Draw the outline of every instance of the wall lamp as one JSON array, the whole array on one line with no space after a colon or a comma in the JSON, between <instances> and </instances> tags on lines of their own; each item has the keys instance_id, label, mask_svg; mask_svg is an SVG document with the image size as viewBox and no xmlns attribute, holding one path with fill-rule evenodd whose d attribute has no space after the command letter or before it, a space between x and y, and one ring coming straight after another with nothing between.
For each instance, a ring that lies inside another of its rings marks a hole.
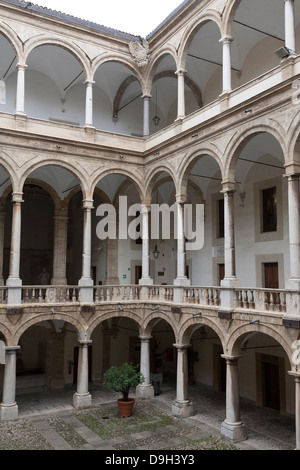
<instances>
[{"instance_id":1,"label":"wall lamp","mask_svg":"<svg viewBox=\"0 0 300 470\"><path fill-rule=\"evenodd\" d=\"M161 307L160 306L156 306L152 308L152 311L157 310Z\"/></svg>"},{"instance_id":2,"label":"wall lamp","mask_svg":"<svg viewBox=\"0 0 300 470\"><path fill-rule=\"evenodd\" d=\"M259 319L255 319L257 320L250 321L250 324L259 323L260 320Z\"/></svg>"},{"instance_id":3,"label":"wall lamp","mask_svg":"<svg viewBox=\"0 0 300 470\"><path fill-rule=\"evenodd\" d=\"M196 312L195 314L194 312L192 316L194 317L202 315L202 312Z\"/></svg>"},{"instance_id":4,"label":"wall lamp","mask_svg":"<svg viewBox=\"0 0 300 470\"><path fill-rule=\"evenodd\" d=\"M57 314L56 313L54 309L51 309L51 313L53 314Z\"/></svg>"},{"instance_id":5,"label":"wall lamp","mask_svg":"<svg viewBox=\"0 0 300 470\"><path fill-rule=\"evenodd\" d=\"M292 51L293 53L293 51L285 46L282 47L275 51L274 52L279 58L283 59L289 56Z\"/></svg>"},{"instance_id":6,"label":"wall lamp","mask_svg":"<svg viewBox=\"0 0 300 470\"><path fill-rule=\"evenodd\" d=\"M119 310L122 311L123 311L123 309L119 304Z\"/></svg>"}]
</instances>

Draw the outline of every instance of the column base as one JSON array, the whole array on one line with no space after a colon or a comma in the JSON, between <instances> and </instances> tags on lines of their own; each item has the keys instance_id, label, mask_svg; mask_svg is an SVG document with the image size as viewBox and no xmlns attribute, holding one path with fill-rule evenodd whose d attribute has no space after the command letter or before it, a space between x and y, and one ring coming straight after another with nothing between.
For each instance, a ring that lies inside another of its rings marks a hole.
<instances>
[{"instance_id":1,"label":"column base","mask_svg":"<svg viewBox=\"0 0 300 470\"><path fill-rule=\"evenodd\" d=\"M90 278L81 278L78 284L80 288L80 301L84 303L92 303L93 301L93 280Z\"/></svg>"},{"instance_id":2,"label":"column base","mask_svg":"<svg viewBox=\"0 0 300 470\"><path fill-rule=\"evenodd\" d=\"M17 305L21 304L22 292L22 282L20 278L14 278L12 277L7 279L6 285L8 288L8 298L7 303L11 305Z\"/></svg>"},{"instance_id":3,"label":"column base","mask_svg":"<svg viewBox=\"0 0 300 470\"><path fill-rule=\"evenodd\" d=\"M18 405L15 403L8 405L1 403L0 408L0 422L7 421L13 421L18 419Z\"/></svg>"},{"instance_id":4,"label":"column base","mask_svg":"<svg viewBox=\"0 0 300 470\"><path fill-rule=\"evenodd\" d=\"M90 394L90 393L83 394L75 393L73 396L73 405L75 409L82 409L90 407L92 403L92 398Z\"/></svg>"},{"instance_id":5,"label":"column base","mask_svg":"<svg viewBox=\"0 0 300 470\"><path fill-rule=\"evenodd\" d=\"M154 389L152 385L145 385L139 384L136 388L136 398L145 399L150 399L154 398Z\"/></svg>"},{"instance_id":6,"label":"column base","mask_svg":"<svg viewBox=\"0 0 300 470\"><path fill-rule=\"evenodd\" d=\"M194 410L193 409L193 404L189 400L183 401L179 401L175 400L172 405L172 414L177 417L180 418L185 418L193 415Z\"/></svg>"},{"instance_id":7,"label":"column base","mask_svg":"<svg viewBox=\"0 0 300 470\"><path fill-rule=\"evenodd\" d=\"M235 443L243 441L247 439L247 436L245 427L243 423L241 422L234 423L230 423L225 420L222 422L221 429L221 435L227 440L233 443Z\"/></svg>"}]
</instances>

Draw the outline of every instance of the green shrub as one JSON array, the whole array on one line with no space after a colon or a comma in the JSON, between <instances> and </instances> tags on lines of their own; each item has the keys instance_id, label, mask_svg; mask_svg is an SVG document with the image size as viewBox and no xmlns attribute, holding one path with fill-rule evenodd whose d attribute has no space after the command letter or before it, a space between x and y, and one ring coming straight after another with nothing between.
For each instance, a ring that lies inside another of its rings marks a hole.
<instances>
[{"instance_id":1,"label":"green shrub","mask_svg":"<svg viewBox=\"0 0 300 470\"><path fill-rule=\"evenodd\" d=\"M131 363L125 363L120 366L113 366L104 373L104 384L106 387L122 393L123 399L124 401L128 401L130 387L135 387L140 383L144 382L145 378L139 371L139 366L135 366Z\"/></svg>"}]
</instances>

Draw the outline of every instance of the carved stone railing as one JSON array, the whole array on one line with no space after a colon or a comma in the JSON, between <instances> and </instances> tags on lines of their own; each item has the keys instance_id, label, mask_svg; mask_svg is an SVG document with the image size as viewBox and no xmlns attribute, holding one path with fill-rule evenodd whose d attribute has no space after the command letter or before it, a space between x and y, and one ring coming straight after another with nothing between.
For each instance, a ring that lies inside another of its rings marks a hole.
<instances>
[{"instance_id":1,"label":"carved stone railing","mask_svg":"<svg viewBox=\"0 0 300 470\"><path fill-rule=\"evenodd\" d=\"M143 301L174 302L174 292L178 287L171 285L154 285L150 286L138 285L103 285L90 287L93 293L92 302L97 303L110 302ZM287 309L286 306L288 291L281 289L249 288L235 288L234 291L235 296L234 309L264 311L285 313ZM21 304L47 303L72 303L81 302L81 286L64 286L22 286L21 291L22 291ZM201 306L208 306L221 307L222 287L209 286L205 287L191 286L182 288L182 299L179 303L186 304L193 304ZM0 304L7 304L8 294L8 288L5 286L0 286ZM294 296L294 293L289 294Z\"/></svg>"},{"instance_id":2,"label":"carved stone railing","mask_svg":"<svg viewBox=\"0 0 300 470\"><path fill-rule=\"evenodd\" d=\"M74 303L80 301L80 286L50 286L22 286L22 297L21 302L26 304L41 303Z\"/></svg>"},{"instance_id":3,"label":"carved stone railing","mask_svg":"<svg viewBox=\"0 0 300 470\"><path fill-rule=\"evenodd\" d=\"M236 288L235 291L236 295L235 302L235 308L240 309L248 309L262 311L286 312L286 291L278 289L253 288Z\"/></svg>"},{"instance_id":4,"label":"carved stone railing","mask_svg":"<svg viewBox=\"0 0 300 470\"><path fill-rule=\"evenodd\" d=\"M221 305L221 295L220 297L221 288L217 287L189 287L184 289L184 303L204 305L219 306Z\"/></svg>"}]
</instances>

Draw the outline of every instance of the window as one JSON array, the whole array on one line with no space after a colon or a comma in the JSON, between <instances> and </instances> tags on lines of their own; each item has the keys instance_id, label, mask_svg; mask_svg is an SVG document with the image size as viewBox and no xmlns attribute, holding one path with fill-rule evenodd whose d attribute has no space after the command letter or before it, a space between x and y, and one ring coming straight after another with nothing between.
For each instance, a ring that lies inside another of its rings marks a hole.
<instances>
[{"instance_id":1,"label":"window","mask_svg":"<svg viewBox=\"0 0 300 470\"><path fill-rule=\"evenodd\" d=\"M217 231L217 238L224 238L224 199L221 199L217 200L217 214L218 218Z\"/></svg>"},{"instance_id":2,"label":"window","mask_svg":"<svg viewBox=\"0 0 300 470\"><path fill-rule=\"evenodd\" d=\"M262 190L262 232L273 232L277 230L277 200L276 187L273 187Z\"/></svg>"}]
</instances>

